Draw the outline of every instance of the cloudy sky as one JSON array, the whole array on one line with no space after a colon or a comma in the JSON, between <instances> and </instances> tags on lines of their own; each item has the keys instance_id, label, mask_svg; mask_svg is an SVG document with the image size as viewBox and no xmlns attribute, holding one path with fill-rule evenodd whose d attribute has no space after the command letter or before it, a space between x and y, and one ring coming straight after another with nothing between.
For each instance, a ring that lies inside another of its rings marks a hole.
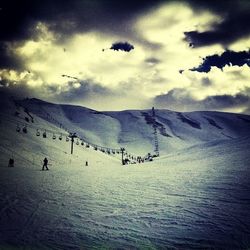
<instances>
[{"instance_id":1,"label":"cloudy sky","mask_svg":"<svg viewBox=\"0 0 250 250\"><path fill-rule=\"evenodd\" d=\"M25 97L34 97L54 102L78 104L99 110L115 110L148 108L152 106L180 111L209 110L250 113L250 0L222 0L218 1L206 0L181 0L177 1L143 0L126 1L108 0L64 0L20 1L4 0L0 5L0 89L7 89Z\"/></svg>"}]
</instances>

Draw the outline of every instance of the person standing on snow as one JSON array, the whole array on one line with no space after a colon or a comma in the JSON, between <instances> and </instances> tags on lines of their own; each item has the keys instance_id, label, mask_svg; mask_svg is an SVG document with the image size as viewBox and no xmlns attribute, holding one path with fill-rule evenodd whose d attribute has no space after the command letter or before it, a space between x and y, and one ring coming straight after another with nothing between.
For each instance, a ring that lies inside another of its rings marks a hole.
<instances>
[{"instance_id":1,"label":"person standing on snow","mask_svg":"<svg viewBox=\"0 0 250 250\"><path fill-rule=\"evenodd\" d=\"M43 161L44 162L43 165L42 169L43 171L46 166L46 170L50 170L48 168L48 159L45 157Z\"/></svg>"},{"instance_id":2,"label":"person standing on snow","mask_svg":"<svg viewBox=\"0 0 250 250\"><path fill-rule=\"evenodd\" d=\"M14 159L12 158L9 159L8 167L14 167Z\"/></svg>"}]
</instances>

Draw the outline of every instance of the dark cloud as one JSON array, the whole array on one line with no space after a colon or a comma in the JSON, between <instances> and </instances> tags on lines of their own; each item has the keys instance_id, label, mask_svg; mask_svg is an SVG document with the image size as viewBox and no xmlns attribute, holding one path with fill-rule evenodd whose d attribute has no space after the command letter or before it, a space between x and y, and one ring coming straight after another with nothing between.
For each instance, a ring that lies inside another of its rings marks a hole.
<instances>
[{"instance_id":1,"label":"dark cloud","mask_svg":"<svg viewBox=\"0 0 250 250\"><path fill-rule=\"evenodd\" d=\"M238 94L234 96L228 95L222 95L212 96L208 97L202 101L205 107L209 108L210 109L222 109L226 108L237 107L243 105L249 104L250 99L249 96L248 96L244 94Z\"/></svg>"},{"instance_id":2,"label":"dark cloud","mask_svg":"<svg viewBox=\"0 0 250 250\"><path fill-rule=\"evenodd\" d=\"M217 54L203 58L203 63L199 66L195 68L190 69L191 71L204 72L208 73L211 69L212 66L216 67L222 70L226 65L231 66L235 66L235 65L239 66L248 65L250 68L250 51L246 51L236 52L228 50L219 55L217 55Z\"/></svg>"},{"instance_id":3,"label":"dark cloud","mask_svg":"<svg viewBox=\"0 0 250 250\"><path fill-rule=\"evenodd\" d=\"M27 84L25 80L19 81L17 82L8 80L9 79L4 79L0 79L0 90L8 91L10 93L21 98L31 97L40 98L47 101L51 101L72 103L78 101L85 100L83 99L99 96L108 96L114 94L108 88L104 87L99 84L92 81L91 79L83 81L81 80L78 82L74 81L70 81L66 83L63 87L58 85L44 85L39 88L35 88Z\"/></svg>"},{"instance_id":4,"label":"dark cloud","mask_svg":"<svg viewBox=\"0 0 250 250\"><path fill-rule=\"evenodd\" d=\"M9 94L15 96L19 98L33 97L35 94L33 89L29 86L28 86L26 82L21 82L21 84L16 84L16 82L5 79L1 79L0 82L0 90Z\"/></svg>"},{"instance_id":5,"label":"dark cloud","mask_svg":"<svg viewBox=\"0 0 250 250\"><path fill-rule=\"evenodd\" d=\"M54 31L63 35L69 36L73 33L92 30L122 34L128 32L132 21L147 10L154 8L163 3L174 2L177 0L153 0L125 1L107 0L103 1L97 0L45 0L41 1L23 0L1 0L0 23L0 41L15 41L30 38L34 33L34 26L38 21L45 22ZM248 12L250 8L248 0L222 0L218 1L196 0L180 0L176 2L189 2L193 8L199 8L208 9L221 15L226 16L225 20L234 24L233 31L245 33L245 29L248 29L249 25Z\"/></svg>"},{"instance_id":6,"label":"dark cloud","mask_svg":"<svg viewBox=\"0 0 250 250\"><path fill-rule=\"evenodd\" d=\"M20 69L23 67L22 64L22 60L15 55L12 50L8 44L4 42L0 42L0 69L10 68L13 69Z\"/></svg>"},{"instance_id":7,"label":"dark cloud","mask_svg":"<svg viewBox=\"0 0 250 250\"><path fill-rule=\"evenodd\" d=\"M231 76L229 77L234 81L248 80L248 77L244 74L243 73L240 69L236 70L233 70L229 72L226 73Z\"/></svg>"},{"instance_id":8,"label":"dark cloud","mask_svg":"<svg viewBox=\"0 0 250 250\"><path fill-rule=\"evenodd\" d=\"M150 57L150 58L145 59L145 62L149 64L158 64L162 61L159 59L154 57Z\"/></svg>"},{"instance_id":9,"label":"dark cloud","mask_svg":"<svg viewBox=\"0 0 250 250\"><path fill-rule=\"evenodd\" d=\"M246 107L242 113L250 115L250 105L247 107Z\"/></svg>"},{"instance_id":10,"label":"dark cloud","mask_svg":"<svg viewBox=\"0 0 250 250\"><path fill-rule=\"evenodd\" d=\"M0 40L5 41L15 41L30 38L34 32L34 25L38 22L45 22L53 31L64 35L69 36L73 33L92 30L98 30L106 32L125 33L131 19L132 19L139 14L159 4L163 0L156 0L126 1L122 1L108 0L104 1L94 0L48 0L38 1L24 0L20 1L16 0L3 0L1 5L0 20L0 28L1 32L0 36Z\"/></svg>"},{"instance_id":11,"label":"dark cloud","mask_svg":"<svg viewBox=\"0 0 250 250\"><path fill-rule=\"evenodd\" d=\"M9 55L3 44L21 43L26 40L36 40L39 35L39 31L36 26L40 22L46 24L49 30L53 31L58 43L70 37L74 34L91 31L99 31L108 34L115 34L119 36L123 39L133 37L140 42L153 49L160 47L162 45L149 42L135 34L131 29L131 23L137 16L151 8L153 8L164 0L123 1L107 0L103 1L95 0L45 0L41 1L25 0L2 0L0 6L1 9L0 14L0 68L16 68L17 60L13 55Z\"/></svg>"},{"instance_id":12,"label":"dark cloud","mask_svg":"<svg viewBox=\"0 0 250 250\"><path fill-rule=\"evenodd\" d=\"M52 94L56 100L63 102L73 102L82 100L86 98L94 97L99 96L107 96L112 94L110 90L109 89L98 84L94 83L90 81L81 81L79 86L76 87L75 82L68 82L67 87L65 91L63 90L58 93L58 87L51 86L49 89L51 95Z\"/></svg>"},{"instance_id":13,"label":"dark cloud","mask_svg":"<svg viewBox=\"0 0 250 250\"><path fill-rule=\"evenodd\" d=\"M115 44L114 42L110 48L112 50L119 51L119 50L127 52L129 52L134 49L134 46L131 44L127 42L116 42Z\"/></svg>"},{"instance_id":14,"label":"dark cloud","mask_svg":"<svg viewBox=\"0 0 250 250\"><path fill-rule=\"evenodd\" d=\"M208 77L205 77L201 79L201 82L203 86L208 86L212 85L212 83Z\"/></svg>"},{"instance_id":15,"label":"dark cloud","mask_svg":"<svg viewBox=\"0 0 250 250\"><path fill-rule=\"evenodd\" d=\"M202 100L196 100L184 89L174 89L165 94L155 97L154 101L156 106L163 108L171 109L176 110L182 111L203 110L223 110L229 108L246 107L246 108L250 106L250 96L245 93L241 93L233 96L231 95L220 95L210 96Z\"/></svg>"},{"instance_id":16,"label":"dark cloud","mask_svg":"<svg viewBox=\"0 0 250 250\"><path fill-rule=\"evenodd\" d=\"M32 12L32 7L25 1L1 1L0 22L0 40L3 41L17 41L28 38L31 35L30 30L30 25L32 17L31 18Z\"/></svg>"},{"instance_id":17,"label":"dark cloud","mask_svg":"<svg viewBox=\"0 0 250 250\"><path fill-rule=\"evenodd\" d=\"M197 47L206 46L214 44L221 44L227 46L232 43L242 38L250 36L250 28L249 24L250 22L250 2L247 0L240 0L236 1L232 0L208 1L201 1L189 0L193 7L207 9L211 10L222 17L222 21L219 23L214 23L211 29L203 32L200 32L196 30L188 32L185 32L186 39L190 45L191 43L193 47Z\"/></svg>"},{"instance_id":18,"label":"dark cloud","mask_svg":"<svg viewBox=\"0 0 250 250\"><path fill-rule=\"evenodd\" d=\"M94 0L45 0L41 1L21 0L2 0L0 7L0 47L5 43L17 43L29 39L37 40L38 32L36 28L37 22L43 22L54 32L59 42L71 36L76 33L91 31L100 31L107 34L114 34L121 37L121 39L136 41L143 44L150 49L159 49L163 45L150 42L134 32L131 28L133 22L138 17L150 9L156 8L159 4L171 2L186 2L190 3L191 7L197 9L197 13L200 9L206 9L215 12L223 17L223 22L219 24L215 24L212 30L200 33L196 31L186 33L186 36L192 46L201 46L216 43L226 44L250 34L250 14L249 16L250 5L248 0L222 0L218 1L196 0L151 0L129 1L105 0L106 1ZM4 52L0 54L0 68L8 68L17 67L17 61L15 57Z\"/></svg>"}]
</instances>

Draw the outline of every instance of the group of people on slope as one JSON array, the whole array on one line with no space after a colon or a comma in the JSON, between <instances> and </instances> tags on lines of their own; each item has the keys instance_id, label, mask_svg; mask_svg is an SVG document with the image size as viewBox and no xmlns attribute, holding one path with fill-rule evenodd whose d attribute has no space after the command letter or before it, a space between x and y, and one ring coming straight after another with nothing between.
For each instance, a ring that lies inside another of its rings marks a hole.
<instances>
[{"instance_id":1,"label":"group of people on slope","mask_svg":"<svg viewBox=\"0 0 250 250\"><path fill-rule=\"evenodd\" d=\"M49 170L48 166L49 164L48 165L48 160L46 156L43 161L42 171L45 170ZM9 159L8 167L14 167L14 159L12 158ZM85 164L85 166L88 166L88 161L86 161Z\"/></svg>"}]
</instances>

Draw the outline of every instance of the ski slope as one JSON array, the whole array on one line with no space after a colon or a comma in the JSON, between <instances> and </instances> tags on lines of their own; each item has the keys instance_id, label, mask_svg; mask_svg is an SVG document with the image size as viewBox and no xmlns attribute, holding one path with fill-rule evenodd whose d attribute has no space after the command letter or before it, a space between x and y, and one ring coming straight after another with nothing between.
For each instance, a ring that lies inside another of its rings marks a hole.
<instances>
[{"instance_id":1,"label":"ski slope","mask_svg":"<svg viewBox=\"0 0 250 250\"><path fill-rule=\"evenodd\" d=\"M18 108L19 116L14 116L17 108L13 101L7 96L1 99L0 126L0 249L248 249L250 245L250 144L248 116L214 112L197 112L180 114L172 111L158 111L157 121L164 126L165 131L158 124L161 156L151 162L121 166L120 155L109 155L81 145L74 145L74 154L70 155L70 143L65 140L65 128L70 128L93 143L116 148L124 145L134 152L143 153L152 150L152 129L145 119L144 111L105 112L100 114L85 108L49 104L38 101L39 105L29 106L30 113L34 119L33 123L24 119L27 115L22 107ZM41 171L42 161L45 156L49 159L49 171ZM36 135L36 128L46 129L48 135L46 139ZM21 127L26 124L28 133L16 132L17 123ZM15 158L15 168L7 168L9 157ZM60 141L57 137L62 133L64 138ZM54 132L57 138L51 139ZM87 160L90 166L84 166ZM166 133L173 137L161 135Z\"/></svg>"},{"instance_id":2,"label":"ski slope","mask_svg":"<svg viewBox=\"0 0 250 250\"><path fill-rule=\"evenodd\" d=\"M20 103L34 114L50 122L60 124L72 132L76 132L82 138L88 141L94 142L99 145L117 148L124 147L130 152L135 154L144 155L154 150L154 140L152 124L152 114L151 110L129 110L117 112L100 112L79 106L63 105L49 103L36 99L26 99ZM159 141L159 147L162 154L171 153L177 150L203 143L215 140L220 140L237 138L249 135L250 119L248 115L217 112L175 112L167 110L156 110L156 123ZM46 114L53 114L53 120Z\"/></svg>"}]
</instances>

